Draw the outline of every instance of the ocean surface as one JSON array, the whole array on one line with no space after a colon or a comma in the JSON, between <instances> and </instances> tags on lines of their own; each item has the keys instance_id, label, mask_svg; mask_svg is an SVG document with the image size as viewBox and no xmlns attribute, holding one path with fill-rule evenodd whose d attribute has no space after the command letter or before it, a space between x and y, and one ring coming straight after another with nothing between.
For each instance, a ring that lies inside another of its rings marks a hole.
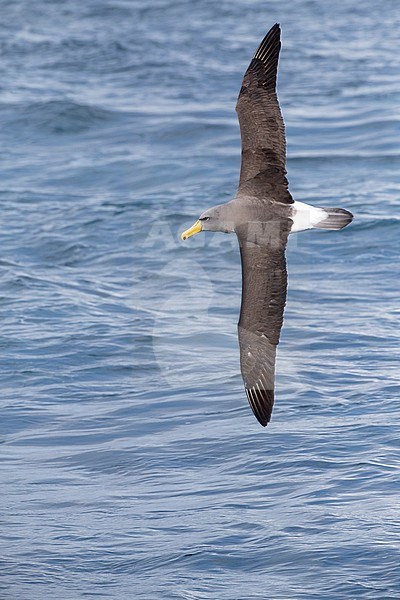
<instances>
[{"instance_id":1,"label":"ocean surface","mask_svg":"<svg viewBox=\"0 0 400 600\"><path fill-rule=\"evenodd\" d=\"M400 598L400 259L400 7L398 1L248 0L66 0L5 0L1 3L0 58L0 227L1 388L0 600L105 599L140 600L389 600ZM289 291L277 367L276 401L272 423L264 430L252 415L242 387L236 333L241 287L240 259L235 236L203 234L182 243L178 236L207 208L234 195L240 162L240 139L234 106L245 68L262 37L276 21L282 24L283 40L279 76L279 95L287 127L289 188L296 199L322 206L341 206L355 213L354 223L341 232L313 231L291 236L288 251Z\"/></svg>"}]
</instances>

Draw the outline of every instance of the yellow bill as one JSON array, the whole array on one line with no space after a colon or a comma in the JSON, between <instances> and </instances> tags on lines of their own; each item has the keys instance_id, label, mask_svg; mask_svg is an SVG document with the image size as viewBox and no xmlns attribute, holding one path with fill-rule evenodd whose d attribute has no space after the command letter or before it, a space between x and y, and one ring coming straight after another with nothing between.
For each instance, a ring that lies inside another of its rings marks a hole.
<instances>
[{"instance_id":1,"label":"yellow bill","mask_svg":"<svg viewBox=\"0 0 400 600\"><path fill-rule=\"evenodd\" d=\"M197 220L192 226L181 234L181 239L184 240L202 231L202 224L200 220Z\"/></svg>"}]
</instances>

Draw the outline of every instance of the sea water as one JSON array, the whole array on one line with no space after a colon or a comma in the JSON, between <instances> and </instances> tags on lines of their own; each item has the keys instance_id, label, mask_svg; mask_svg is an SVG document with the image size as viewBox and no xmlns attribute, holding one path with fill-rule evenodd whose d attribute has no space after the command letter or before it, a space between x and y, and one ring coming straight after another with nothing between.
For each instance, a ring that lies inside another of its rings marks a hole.
<instances>
[{"instance_id":1,"label":"sea water","mask_svg":"<svg viewBox=\"0 0 400 600\"><path fill-rule=\"evenodd\" d=\"M400 597L399 501L400 355L399 345L400 61L400 7L397 1L247 0L67 0L3 1L0 33L1 247L1 530L2 600L97 598L159 600L389 600ZM235 236L204 234L181 243L178 233L192 224L203 210L234 196L240 164L240 136L234 108L244 71L259 42L274 22L281 22L283 46L277 87L287 128L289 188L296 199L320 206L339 206L354 212L355 222L341 232L313 231L291 236L288 248L289 291L277 364L276 403L270 426L261 428L248 407L240 375L236 328L241 294L240 258Z\"/></svg>"}]
</instances>

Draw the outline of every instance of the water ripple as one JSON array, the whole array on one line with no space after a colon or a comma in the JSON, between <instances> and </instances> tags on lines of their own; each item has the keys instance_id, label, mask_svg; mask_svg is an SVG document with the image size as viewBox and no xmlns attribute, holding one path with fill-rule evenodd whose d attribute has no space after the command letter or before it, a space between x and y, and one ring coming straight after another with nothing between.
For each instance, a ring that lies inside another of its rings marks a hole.
<instances>
[{"instance_id":1,"label":"water ripple","mask_svg":"<svg viewBox=\"0 0 400 600\"><path fill-rule=\"evenodd\" d=\"M56 2L4 3L0 33L2 87L0 91L2 141L0 299L2 496L2 589L4 598L106 598L256 600L385 599L398 597L400 581L398 538L399 409L398 256L399 149L399 60L396 3L292 1L291 10L279 3L201 0L189 6L180 0ZM239 131L234 105L244 69L260 38L275 20L283 25L283 45L279 77L279 94L287 127L289 181L294 197L321 206L345 206L357 215L353 225L342 232L307 232L291 238L288 246L289 290L277 370L277 399L272 423L262 431L250 412L242 389L236 334L241 288L240 257L234 236L204 235L182 245L178 233L210 205L229 199L235 191L240 161Z\"/></svg>"}]
</instances>

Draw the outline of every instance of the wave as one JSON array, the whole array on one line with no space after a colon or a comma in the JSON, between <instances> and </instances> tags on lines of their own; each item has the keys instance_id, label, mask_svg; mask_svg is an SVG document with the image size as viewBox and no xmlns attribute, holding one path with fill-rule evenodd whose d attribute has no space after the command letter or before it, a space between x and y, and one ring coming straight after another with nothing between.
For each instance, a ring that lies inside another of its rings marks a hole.
<instances>
[{"instance_id":1,"label":"wave","mask_svg":"<svg viewBox=\"0 0 400 600\"><path fill-rule=\"evenodd\" d=\"M12 106L12 115L4 127L12 128L14 136L20 127L25 133L27 129L43 133L56 135L63 134L74 134L87 131L94 127L112 122L117 118L118 112L109 110L96 106L77 103L70 100L51 100L44 102L24 103L16 106Z\"/></svg>"}]
</instances>

